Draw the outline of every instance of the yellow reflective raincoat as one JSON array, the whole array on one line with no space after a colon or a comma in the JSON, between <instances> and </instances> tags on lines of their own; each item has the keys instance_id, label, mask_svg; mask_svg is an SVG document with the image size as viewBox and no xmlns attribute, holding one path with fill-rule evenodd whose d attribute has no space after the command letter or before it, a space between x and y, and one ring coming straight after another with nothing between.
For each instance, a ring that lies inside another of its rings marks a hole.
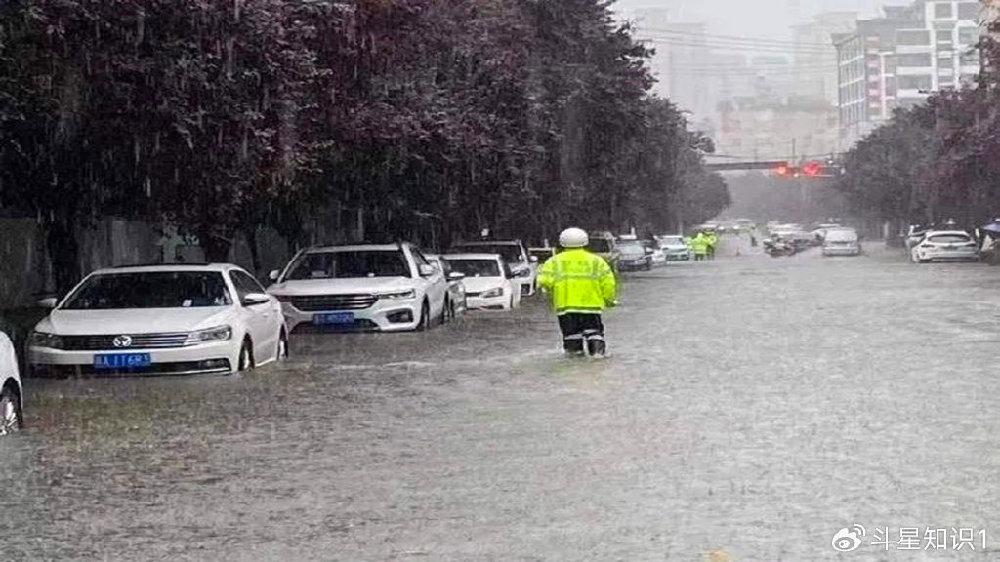
<instances>
[{"instance_id":1,"label":"yellow reflective raincoat","mask_svg":"<svg viewBox=\"0 0 1000 562\"><path fill-rule=\"evenodd\" d=\"M584 249L566 249L545 262L539 271L537 278L537 285L551 293L552 304L558 314L575 313L598 313L614 302L616 295L616 280L612 269L604 259Z\"/></svg>"}]
</instances>

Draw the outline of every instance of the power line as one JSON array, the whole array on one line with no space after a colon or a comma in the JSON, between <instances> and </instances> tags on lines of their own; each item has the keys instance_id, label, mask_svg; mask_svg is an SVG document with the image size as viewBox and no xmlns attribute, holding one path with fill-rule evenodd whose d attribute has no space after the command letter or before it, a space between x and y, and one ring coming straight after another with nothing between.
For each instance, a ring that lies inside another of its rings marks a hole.
<instances>
[{"instance_id":1,"label":"power line","mask_svg":"<svg viewBox=\"0 0 1000 562\"><path fill-rule=\"evenodd\" d=\"M829 44L823 43L781 40L743 36L725 35L692 32L688 32L666 28L649 27L640 25L636 28L638 33L649 31L655 34L680 35L695 38L703 38L725 40L729 42L735 42L789 46L816 46L833 48L832 42Z\"/></svg>"}]
</instances>

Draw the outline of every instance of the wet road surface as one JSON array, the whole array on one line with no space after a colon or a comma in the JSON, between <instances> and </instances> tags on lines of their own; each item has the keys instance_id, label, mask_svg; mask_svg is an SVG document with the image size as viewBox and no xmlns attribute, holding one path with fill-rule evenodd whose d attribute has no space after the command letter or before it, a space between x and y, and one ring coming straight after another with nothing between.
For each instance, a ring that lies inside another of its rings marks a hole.
<instances>
[{"instance_id":1,"label":"wet road surface","mask_svg":"<svg viewBox=\"0 0 1000 562\"><path fill-rule=\"evenodd\" d=\"M292 361L237 377L26 382L28 431L0 441L0 560L216 560L220 561L433 560L718 560L751 561L882 560L1000 560L994 539L1000 540L1000 437L997 309L1000 270L979 264L914 265L878 247L862 258L823 259L814 251L792 258L772 259L730 243L714 263L682 264L627 276L620 306L607 319L611 358L599 362L562 358L556 324L537 299L513 314L477 314L428 334L303 336L294 341ZM988 531L988 549L902 552L864 544L852 553L836 553L830 545L834 532L855 522L872 527L971 528Z\"/></svg>"}]
</instances>

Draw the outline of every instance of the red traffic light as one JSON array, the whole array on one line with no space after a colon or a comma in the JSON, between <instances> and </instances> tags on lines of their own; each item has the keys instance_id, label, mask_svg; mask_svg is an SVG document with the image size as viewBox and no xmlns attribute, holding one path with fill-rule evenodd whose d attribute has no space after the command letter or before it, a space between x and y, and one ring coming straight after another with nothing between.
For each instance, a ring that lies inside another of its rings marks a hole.
<instances>
[{"instance_id":1,"label":"red traffic light","mask_svg":"<svg viewBox=\"0 0 1000 562\"><path fill-rule=\"evenodd\" d=\"M805 163L802 167L802 171L805 176L813 177L818 176L822 172L822 168L819 162L813 161Z\"/></svg>"}]
</instances>

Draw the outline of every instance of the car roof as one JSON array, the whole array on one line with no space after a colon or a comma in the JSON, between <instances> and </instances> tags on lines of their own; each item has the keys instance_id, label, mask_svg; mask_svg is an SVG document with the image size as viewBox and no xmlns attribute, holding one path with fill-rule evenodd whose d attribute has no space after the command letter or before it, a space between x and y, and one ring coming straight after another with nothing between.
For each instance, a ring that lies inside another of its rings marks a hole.
<instances>
[{"instance_id":1,"label":"car roof","mask_svg":"<svg viewBox=\"0 0 1000 562\"><path fill-rule=\"evenodd\" d=\"M182 263L150 264L144 264L121 266L96 270L94 273L106 274L109 273L129 273L162 272L205 271L223 272L233 269L243 270L243 268L230 263Z\"/></svg>"},{"instance_id":2,"label":"car roof","mask_svg":"<svg viewBox=\"0 0 1000 562\"><path fill-rule=\"evenodd\" d=\"M441 257L447 260L451 259L458 260L502 260L502 258L499 254L481 253L458 253L454 254L446 254Z\"/></svg>"},{"instance_id":3,"label":"car roof","mask_svg":"<svg viewBox=\"0 0 1000 562\"><path fill-rule=\"evenodd\" d=\"M480 246L503 245L515 245L520 246L522 241L514 239L510 239L508 240L490 240L468 241L457 242L452 246Z\"/></svg>"},{"instance_id":4,"label":"car roof","mask_svg":"<svg viewBox=\"0 0 1000 562\"><path fill-rule=\"evenodd\" d=\"M403 242L396 244L366 244L319 246L308 249L305 253L347 252L352 251L396 251L400 250L402 246L408 246L408 243Z\"/></svg>"},{"instance_id":5,"label":"car roof","mask_svg":"<svg viewBox=\"0 0 1000 562\"><path fill-rule=\"evenodd\" d=\"M925 233L925 236L929 237L937 235L963 235L968 237L972 237L968 232L959 230L930 230Z\"/></svg>"}]
</instances>

